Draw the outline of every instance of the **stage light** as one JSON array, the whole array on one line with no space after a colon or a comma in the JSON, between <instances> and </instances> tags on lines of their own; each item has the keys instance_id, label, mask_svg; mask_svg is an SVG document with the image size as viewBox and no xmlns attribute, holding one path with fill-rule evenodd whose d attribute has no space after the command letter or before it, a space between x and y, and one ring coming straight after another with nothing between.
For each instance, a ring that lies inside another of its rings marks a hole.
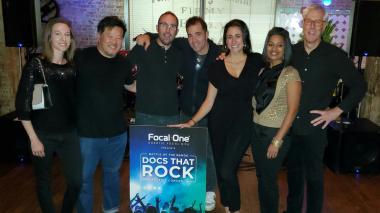
<instances>
[{"instance_id":1,"label":"stage light","mask_svg":"<svg viewBox=\"0 0 380 213\"><path fill-rule=\"evenodd\" d=\"M364 56L368 56L368 52L364 52L363 54Z\"/></svg>"},{"instance_id":2,"label":"stage light","mask_svg":"<svg viewBox=\"0 0 380 213\"><path fill-rule=\"evenodd\" d=\"M360 168L356 167L354 171L355 174L360 174Z\"/></svg>"},{"instance_id":3,"label":"stage light","mask_svg":"<svg viewBox=\"0 0 380 213\"><path fill-rule=\"evenodd\" d=\"M18 154L18 163L21 164L22 164L26 163L26 159L24 155L20 154L19 156Z\"/></svg>"},{"instance_id":4,"label":"stage light","mask_svg":"<svg viewBox=\"0 0 380 213\"><path fill-rule=\"evenodd\" d=\"M323 0L323 5L327 6L331 5L332 1L333 0Z\"/></svg>"},{"instance_id":5,"label":"stage light","mask_svg":"<svg viewBox=\"0 0 380 213\"><path fill-rule=\"evenodd\" d=\"M17 42L17 46L20 48L24 46L23 45L20 41L18 44Z\"/></svg>"}]
</instances>

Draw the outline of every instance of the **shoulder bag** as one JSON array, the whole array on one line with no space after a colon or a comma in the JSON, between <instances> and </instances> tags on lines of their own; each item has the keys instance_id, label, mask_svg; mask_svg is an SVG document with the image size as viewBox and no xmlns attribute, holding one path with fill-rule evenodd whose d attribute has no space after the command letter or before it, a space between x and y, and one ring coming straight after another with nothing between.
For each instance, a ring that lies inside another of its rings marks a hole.
<instances>
[{"instance_id":1,"label":"shoulder bag","mask_svg":"<svg viewBox=\"0 0 380 213\"><path fill-rule=\"evenodd\" d=\"M50 109L53 105L49 89L44 73L44 70L41 62L39 58L36 58L36 59L38 63L38 67L39 71L42 75L44 82L45 83L34 84L33 96L32 101L32 109L35 110Z\"/></svg>"}]
</instances>

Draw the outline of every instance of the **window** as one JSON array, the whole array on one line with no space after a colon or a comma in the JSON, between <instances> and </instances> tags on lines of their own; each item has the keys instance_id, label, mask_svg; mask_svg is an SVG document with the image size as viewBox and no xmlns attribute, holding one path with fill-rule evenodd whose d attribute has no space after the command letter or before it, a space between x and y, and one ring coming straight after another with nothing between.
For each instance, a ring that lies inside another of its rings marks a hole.
<instances>
[{"instance_id":1,"label":"window","mask_svg":"<svg viewBox=\"0 0 380 213\"><path fill-rule=\"evenodd\" d=\"M215 42L219 44L223 44L223 35L224 25L229 21L233 19L241 19L247 24L250 31L251 40L253 51L261 53L267 32L272 28L274 23L275 5L276 0L214 0L212 1L207 1L205 8L205 20L208 25L209 31L209 37Z\"/></svg>"},{"instance_id":2,"label":"window","mask_svg":"<svg viewBox=\"0 0 380 213\"><path fill-rule=\"evenodd\" d=\"M129 23L129 46L127 42L126 46L132 48L134 45L133 38L138 35L147 32L157 32L156 27L158 20L159 16L163 13L167 11L171 11L176 14L179 20L179 25L178 27L179 31L177 37L186 37L185 23L188 18L199 14L199 10L200 0L129 0L128 13L125 13L125 15L130 17L125 17L125 20L130 20L126 23Z\"/></svg>"},{"instance_id":3,"label":"window","mask_svg":"<svg viewBox=\"0 0 380 213\"><path fill-rule=\"evenodd\" d=\"M159 16L166 11L170 10L178 16L179 22L179 32L177 37L186 37L185 23L188 18L196 15L203 16L208 25L209 33L209 38L218 44L222 44L223 30L225 24L232 19L242 19L249 27L251 35L251 41L255 52L262 52L263 46L267 32L273 27L274 23L276 0L126 0L127 10L125 14L129 24L129 31L130 35L127 39L127 48L134 45L132 38L147 31L152 32L156 32L156 26Z\"/></svg>"},{"instance_id":4,"label":"window","mask_svg":"<svg viewBox=\"0 0 380 213\"><path fill-rule=\"evenodd\" d=\"M332 43L341 48L347 51L349 48L350 39L353 16L353 2L351 1L344 1L342 0L328 6L324 6L328 15L327 19L336 24L335 28L332 34L333 38ZM301 22L302 20L301 10L310 4L305 1L305 5L303 0L297 0L293 1L278 1L276 12L276 26L281 26L288 30L293 44L301 40L302 26Z\"/></svg>"}]
</instances>

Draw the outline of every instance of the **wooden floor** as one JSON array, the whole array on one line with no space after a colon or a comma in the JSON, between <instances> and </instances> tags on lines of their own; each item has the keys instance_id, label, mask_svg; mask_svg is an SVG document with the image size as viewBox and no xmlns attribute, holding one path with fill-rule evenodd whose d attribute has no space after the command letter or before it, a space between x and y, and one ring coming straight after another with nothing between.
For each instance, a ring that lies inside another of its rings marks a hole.
<instances>
[{"instance_id":1,"label":"wooden floor","mask_svg":"<svg viewBox=\"0 0 380 213\"><path fill-rule=\"evenodd\" d=\"M325 171L325 199L323 213L373 213L380 212L380 175L362 175L342 174L338 175L327 169ZM0 177L0 213L36 213L40 212L36 198L34 178L31 164L21 166L17 166ZM248 213L259 212L259 208L257 190L257 184L254 169L246 168L239 171L239 177L241 188L241 196L242 200L241 213ZM63 196L64 188L64 182L58 161L56 161L53 171L53 179L54 201L58 210ZM129 162L125 161L121 169L122 181L122 197L121 212L127 212L128 202L129 199L128 194ZM287 191L286 179L286 175L285 171L281 171L279 180L280 184L280 210L285 210L285 199ZM96 176L95 199L95 212L100 212L101 206L100 170L98 170ZM222 206L218 203L217 209L212 212L224 212Z\"/></svg>"}]
</instances>

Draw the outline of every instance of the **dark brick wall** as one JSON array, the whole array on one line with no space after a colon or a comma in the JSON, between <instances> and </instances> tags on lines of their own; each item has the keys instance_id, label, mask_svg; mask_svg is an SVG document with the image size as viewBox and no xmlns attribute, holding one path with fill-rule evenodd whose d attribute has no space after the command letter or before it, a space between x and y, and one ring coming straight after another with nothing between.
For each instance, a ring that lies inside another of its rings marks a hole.
<instances>
[{"instance_id":1,"label":"dark brick wall","mask_svg":"<svg viewBox=\"0 0 380 213\"><path fill-rule=\"evenodd\" d=\"M72 21L73 29L77 44L78 47L85 47L96 44L96 27L99 21L105 16L114 15L118 16L124 20L124 0L85 0L57 0L60 10L60 15Z\"/></svg>"}]
</instances>

